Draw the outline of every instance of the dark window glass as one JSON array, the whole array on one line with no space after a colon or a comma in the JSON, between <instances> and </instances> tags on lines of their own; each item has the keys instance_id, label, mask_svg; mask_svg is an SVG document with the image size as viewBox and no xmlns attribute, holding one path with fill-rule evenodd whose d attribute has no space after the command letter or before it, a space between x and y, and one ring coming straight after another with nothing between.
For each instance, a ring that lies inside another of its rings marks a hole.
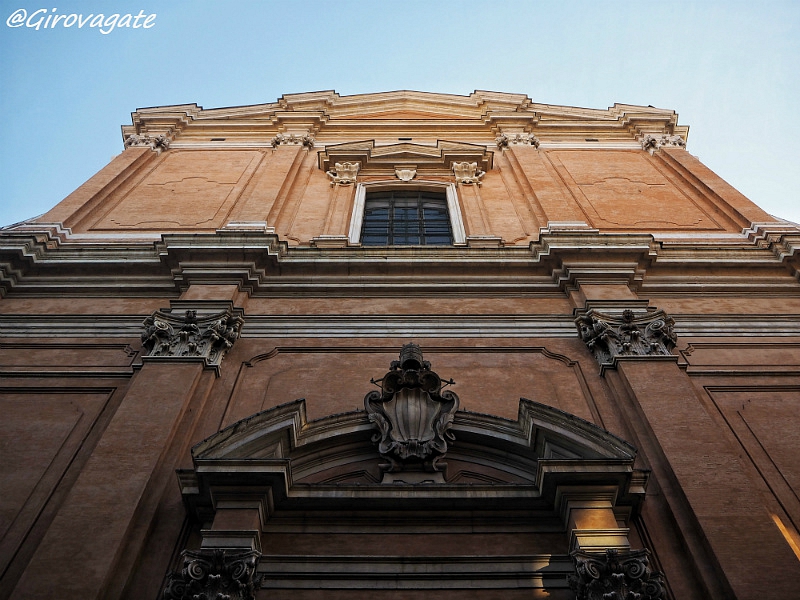
<instances>
[{"instance_id":1,"label":"dark window glass","mask_svg":"<svg viewBox=\"0 0 800 600\"><path fill-rule=\"evenodd\" d=\"M365 199L364 218L362 226L361 244L366 245L452 245L452 235L445 192L393 190L395 191L369 192Z\"/></svg>"}]
</instances>

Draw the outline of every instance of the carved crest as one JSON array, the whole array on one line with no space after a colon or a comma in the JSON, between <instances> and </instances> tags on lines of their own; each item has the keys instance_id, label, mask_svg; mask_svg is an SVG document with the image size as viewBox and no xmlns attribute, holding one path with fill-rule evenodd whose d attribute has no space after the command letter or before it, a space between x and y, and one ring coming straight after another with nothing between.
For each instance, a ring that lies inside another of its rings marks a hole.
<instances>
[{"instance_id":1,"label":"carved crest","mask_svg":"<svg viewBox=\"0 0 800 600\"><path fill-rule=\"evenodd\" d=\"M395 173L398 179L405 182L411 181L416 175L416 169L410 168L396 168Z\"/></svg>"},{"instance_id":2,"label":"carved crest","mask_svg":"<svg viewBox=\"0 0 800 600\"><path fill-rule=\"evenodd\" d=\"M381 390L368 393L364 401L369 418L379 431L372 438L377 443L380 454L390 462L382 467L389 472L413 469L431 472L440 471L445 465L439 462L448 450L448 442L455 438L450 431L459 403L457 395L451 391L442 391L443 386L456 383L451 380L445 382L432 370L429 362L423 360L423 355L419 346L414 343L403 345L399 360L391 363L390 370L383 378L372 383L380 384Z\"/></svg>"}]
</instances>

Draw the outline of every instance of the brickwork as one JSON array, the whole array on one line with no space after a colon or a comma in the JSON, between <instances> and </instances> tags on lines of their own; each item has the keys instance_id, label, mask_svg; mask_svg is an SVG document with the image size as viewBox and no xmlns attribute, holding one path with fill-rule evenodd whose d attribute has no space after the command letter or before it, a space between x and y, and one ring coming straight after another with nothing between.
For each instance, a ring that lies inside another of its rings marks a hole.
<instances>
[{"instance_id":1,"label":"brickwork","mask_svg":"<svg viewBox=\"0 0 800 600\"><path fill-rule=\"evenodd\" d=\"M672 111L621 104L601 111L538 104L523 95L481 92L466 96L400 92L347 97L318 92L286 96L271 105L208 110L191 105L138 110L122 136L165 137L161 146L128 144L108 165L45 215L0 231L0 451L0 598L142 598L183 597L198 586L242 585L233 597L278 598L450 598L572 598L606 585L580 565L612 559L647 567L648 599L795 598L800 566L798 441L800 380L800 227L774 219L722 180L681 145L689 132ZM361 246L357 201L373 190L432 190L449 200L451 225L464 235L449 246ZM365 396L379 387L404 344L417 344L444 387L431 391L406 373L408 394L382 398L383 418L365 410ZM408 449L447 440L438 462L398 458L377 446L399 440L379 427L400 415L418 415L422 439L402 438ZM442 418L433 397L448 390L458 395L458 411ZM185 590L184 563L203 572ZM349 180L334 171L344 161L354 166Z\"/></svg>"}]
</instances>

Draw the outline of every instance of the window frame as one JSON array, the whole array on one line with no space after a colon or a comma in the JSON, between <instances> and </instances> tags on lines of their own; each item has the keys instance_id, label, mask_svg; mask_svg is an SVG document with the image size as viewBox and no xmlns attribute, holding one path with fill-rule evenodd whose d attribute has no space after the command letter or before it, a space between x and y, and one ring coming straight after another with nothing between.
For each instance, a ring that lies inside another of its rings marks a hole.
<instances>
[{"instance_id":1,"label":"window frame","mask_svg":"<svg viewBox=\"0 0 800 600\"><path fill-rule=\"evenodd\" d=\"M466 237L456 185L452 183L446 183L417 181L403 185L394 180L390 182L379 182L357 183L347 242L351 245L360 245L366 199L367 192L392 191L427 191L440 193L445 192L453 242L452 245L466 245ZM440 248L449 246L430 246Z\"/></svg>"}]
</instances>

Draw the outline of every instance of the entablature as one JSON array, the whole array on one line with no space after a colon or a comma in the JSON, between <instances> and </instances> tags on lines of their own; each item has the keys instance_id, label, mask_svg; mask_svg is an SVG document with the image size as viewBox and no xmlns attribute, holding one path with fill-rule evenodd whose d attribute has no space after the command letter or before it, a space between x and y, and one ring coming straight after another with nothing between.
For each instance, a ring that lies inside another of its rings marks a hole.
<instances>
[{"instance_id":1,"label":"entablature","mask_svg":"<svg viewBox=\"0 0 800 600\"><path fill-rule=\"evenodd\" d=\"M144 136L164 135L171 141L181 137L180 143L199 138L234 139L266 142L278 133L303 133L316 137L321 145L374 137L421 136L433 139L455 139L492 144L495 137L504 133L535 133L546 137L542 142L565 141L583 142L587 138L598 141L638 141L649 135L658 136L665 135L687 137L688 127L678 125L676 112L657 108L617 104L606 110L535 104L526 95L478 91L466 96L404 91L343 96L331 91L286 95L274 103L229 108L205 109L194 104L144 108L132 113L132 124L122 127L123 141L133 135Z\"/></svg>"},{"instance_id":2,"label":"entablature","mask_svg":"<svg viewBox=\"0 0 800 600\"><path fill-rule=\"evenodd\" d=\"M552 295L568 293L582 283L621 283L642 294L695 294L700 293L781 295L798 293L798 234L794 228L772 234L762 228L760 236L739 236L739 242L696 239L695 243L659 241L649 234L601 233L591 228L567 226L542 229L538 240L527 247L412 246L382 247L291 247L264 224L243 223L203 234L163 234L158 241L135 241L125 234L118 236L84 234L77 236L55 224L27 224L1 232L2 286L6 294L128 295L177 294L194 284L234 284L248 294L286 296L320 293L345 295L470 294Z\"/></svg>"}]
</instances>

